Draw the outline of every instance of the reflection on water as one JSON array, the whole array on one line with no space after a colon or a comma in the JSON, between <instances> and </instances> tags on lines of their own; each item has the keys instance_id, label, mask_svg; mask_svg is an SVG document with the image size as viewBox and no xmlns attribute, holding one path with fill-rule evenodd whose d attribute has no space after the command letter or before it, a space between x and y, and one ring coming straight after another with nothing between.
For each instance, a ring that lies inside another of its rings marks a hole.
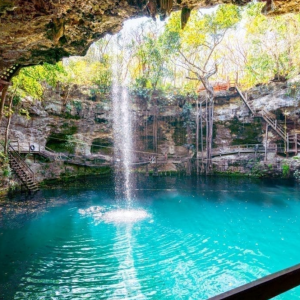
<instances>
[{"instance_id":1,"label":"reflection on water","mask_svg":"<svg viewBox=\"0 0 300 300\"><path fill-rule=\"evenodd\" d=\"M132 225L128 225L125 227L118 227L116 234L116 241L117 241L114 245L114 254L118 261L118 271L116 274L117 278L122 278L118 287L114 289L111 299L136 299L141 300L146 299L145 295L141 292L141 285L138 277L137 270L135 266L134 255L134 248L135 243L134 238L132 234Z\"/></svg>"},{"instance_id":2,"label":"reflection on water","mask_svg":"<svg viewBox=\"0 0 300 300\"><path fill-rule=\"evenodd\" d=\"M96 181L88 188L48 190L42 191L33 199L6 201L0 202L0 299L160 299L204 299L300 262L300 214L299 187L290 183L286 185L279 182L252 182L248 180L193 178L148 178L140 177L136 192L137 196L134 206L130 209L116 205L114 188L101 184L98 189ZM295 289L277 299L290 300L300 299L300 289Z\"/></svg>"}]
</instances>

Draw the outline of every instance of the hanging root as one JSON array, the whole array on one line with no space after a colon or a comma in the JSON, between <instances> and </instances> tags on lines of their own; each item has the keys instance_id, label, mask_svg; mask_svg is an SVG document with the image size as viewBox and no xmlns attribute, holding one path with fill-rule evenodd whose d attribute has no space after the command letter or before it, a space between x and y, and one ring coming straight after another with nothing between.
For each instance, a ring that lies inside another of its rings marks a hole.
<instances>
[{"instance_id":1,"label":"hanging root","mask_svg":"<svg viewBox=\"0 0 300 300\"><path fill-rule=\"evenodd\" d=\"M184 29L189 19L191 11L192 10L187 7L183 7L181 13L181 28Z\"/></svg>"},{"instance_id":2,"label":"hanging root","mask_svg":"<svg viewBox=\"0 0 300 300\"><path fill-rule=\"evenodd\" d=\"M171 13L173 6L173 0L161 0L159 1L160 3L160 7L161 11L167 13L169 15Z\"/></svg>"},{"instance_id":3,"label":"hanging root","mask_svg":"<svg viewBox=\"0 0 300 300\"><path fill-rule=\"evenodd\" d=\"M173 6L173 0L158 0L158 6L160 14L160 19L161 21L165 20L166 16L170 14L172 10Z\"/></svg>"},{"instance_id":4,"label":"hanging root","mask_svg":"<svg viewBox=\"0 0 300 300\"><path fill-rule=\"evenodd\" d=\"M153 20L156 21L157 5L157 1L155 0L149 0L146 5L146 9L150 17L152 17Z\"/></svg>"},{"instance_id":5,"label":"hanging root","mask_svg":"<svg viewBox=\"0 0 300 300\"><path fill-rule=\"evenodd\" d=\"M274 0L261 0L261 2L265 2L266 3L262 10L263 15L264 14L267 14L275 10L275 5L273 1Z\"/></svg>"}]
</instances>

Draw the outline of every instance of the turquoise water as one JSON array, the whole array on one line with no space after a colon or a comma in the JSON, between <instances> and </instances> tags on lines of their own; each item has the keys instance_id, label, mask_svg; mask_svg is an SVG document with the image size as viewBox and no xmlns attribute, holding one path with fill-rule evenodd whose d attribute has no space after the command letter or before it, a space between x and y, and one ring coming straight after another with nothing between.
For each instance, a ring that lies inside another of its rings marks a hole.
<instances>
[{"instance_id":1,"label":"turquoise water","mask_svg":"<svg viewBox=\"0 0 300 300\"><path fill-rule=\"evenodd\" d=\"M44 190L32 199L14 199L0 203L0 299L205 299L300 262L300 211L299 186L293 183L271 181L255 182L246 179L200 178L150 178L137 178L134 206L130 211L122 201L116 203L111 183L97 180L84 187L75 186L71 189ZM296 288L276 299L300 299L300 289Z\"/></svg>"}]
</instances>

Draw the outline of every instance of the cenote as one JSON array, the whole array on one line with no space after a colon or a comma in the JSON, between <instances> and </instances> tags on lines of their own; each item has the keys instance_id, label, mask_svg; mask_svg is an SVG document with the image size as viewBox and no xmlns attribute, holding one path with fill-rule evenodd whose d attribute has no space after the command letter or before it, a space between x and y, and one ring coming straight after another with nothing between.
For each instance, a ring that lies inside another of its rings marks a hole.
<instances>
[{"instance_id":1,"label":"cenote","mask_svg":"<svg viewBox=\"0 0 300 300\"><path fill-rule=\"evenodd\" d=\"M1 298L6 299L205 299L298 263L300 250L299 215L300 211L299 186L280 181L257 181L246 179L203 177L180 178L176 177L148 178L139 176L136 181L135 198L129 209L123 201L116 203L114 186L107 180L94 180L69 188L45 189L30 199L17 198L2 203L1 209L0 254L1 271L0 284ZM300 299L300 289L296 288L276 299Z\"/></svg>"},{"instance_id":2,"label":"cenote","mask_svg":"<svg viewBox=\"0 0 300 300\"><path fill-rule=\"evenodd\" d=\"M96 300L266 300L274 298L284 300L300 299L300 61L300 26L299 1L252 0L120 0L0 1L0 133L0 300L79 300L83 299Z\"/></svg>"}]
</instances>

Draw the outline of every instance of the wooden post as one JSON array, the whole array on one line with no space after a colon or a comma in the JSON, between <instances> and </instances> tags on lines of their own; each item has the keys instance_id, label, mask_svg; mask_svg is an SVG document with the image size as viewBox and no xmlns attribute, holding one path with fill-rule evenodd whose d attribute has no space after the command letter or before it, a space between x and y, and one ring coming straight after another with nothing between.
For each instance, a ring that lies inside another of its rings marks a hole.
<instances>
[{"instance_id":1,"label":"wooden post","mask_svg":"<svg viewBox=\"0 0 300 300\"><path fill-rule=\"evenodd\" d=\"M196 106L196 156L197 172L197 176L199 173L199 163L198 159L199 143L199 114L198 99L197 97Z\"/></svg>"},{"instance_id":2,"label":"wooden post","mask_svg":"<svg viewBox=\"0 0 300 300\"><path fill-rule=\"evenodd\" d=\"M202 165L201 167L202 173L204 168L203 161L204 157L203 156L203 130L202 115L202 100L200 103L200 123L201 131L200 133L201 137L200 135L201 139L201 153Z\"/></svg>"},{"instance_id":3,"label":"wooden post","mask_svg":"<svg viewBox=\"0 0 300 300\"><path fill-rule=\"evenodd\" d=\"M295 145L295 155L299 154L298 153L298 141L297 132L295 135L295 141L294 139Z\"/></svg>"},{"instance_id":4,"label":"wooden post","mask_svg":"<svg viewBox=\"0 0 300 300\"><path fill-rule=\"evenodd\" d=\"M268 128L269 126L267 122L266 124L266 130L265 145L265 163L267 160L267 148L268 134Z\"/></svg>"},{"instance_id":5,"label":"wooden post","mask_svg":"<svg viewBox=\"0 0 300 300\"><path fill-rule=\"evenodd\" d=\"M286 137L286 157L288 157L289 147L289 135L287 132Z\"/></svg>"},{"instance_id":6,"label":"wooden post","mask_svg":"<svg viewBox=\"0 0 300 300\"><path fill-rule=\"evenodd\" d=\"M6 97L8 90L9 85L7 83L2 90L2 93L0 99L0 123L1 123L3 115L4 115L4 106L6 99Z\"/></svg>"},{"instance_id":7,"label":"wooden post","mask_svg":"<svg viewBox=\"0 0 300 300\"><path fill-rule=\"evenodd\" d=\"M188 174L190 177L191 173L191 159L188 159Z\"/></svg>"},{"instance_id":8,"label":"wooden post","mask_svg":"<svg viewBox=\"0 0 300 300\"><path fill-rule=\"evenodd\" d=\"M205 165L206 169L206 174L208 171L208 143L209 145L208 140L208 118L209 120L208 111L208 107L207 98L206 96L205 105L205 115L206 121L205 119L206 123L206 167Z\"/></svg>"}]
</instances>

